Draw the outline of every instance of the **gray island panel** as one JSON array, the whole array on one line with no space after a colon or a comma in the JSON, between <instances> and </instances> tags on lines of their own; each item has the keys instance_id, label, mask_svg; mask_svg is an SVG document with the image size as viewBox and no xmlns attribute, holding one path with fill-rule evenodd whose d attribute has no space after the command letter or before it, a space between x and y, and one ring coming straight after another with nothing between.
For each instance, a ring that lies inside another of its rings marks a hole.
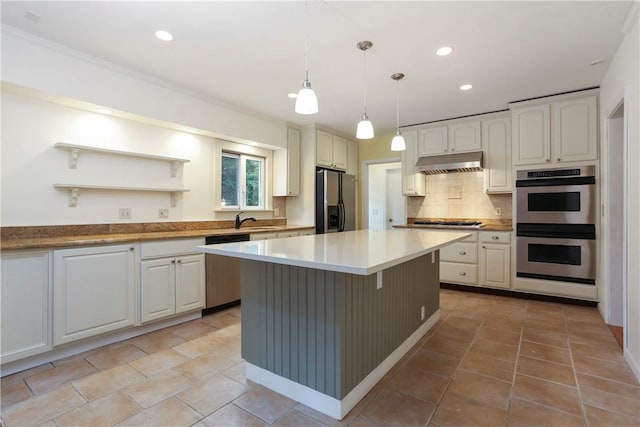
<instances>
[{"instance_id":1,"label":"gray island panel","mask_svg":"<svg viewBox=\"0 0 640 427\"><path fill-rule=\"evenodd\" d=\"M341 400L439 309L439 258L437 251L369 275L353 274L251 260L242 260L242 355L247 362L336 399ZM382 274L383 286L377 289L377 274ZM424 305L425 317L421 320L421 310Z\"/></svg>"}]
</instances>

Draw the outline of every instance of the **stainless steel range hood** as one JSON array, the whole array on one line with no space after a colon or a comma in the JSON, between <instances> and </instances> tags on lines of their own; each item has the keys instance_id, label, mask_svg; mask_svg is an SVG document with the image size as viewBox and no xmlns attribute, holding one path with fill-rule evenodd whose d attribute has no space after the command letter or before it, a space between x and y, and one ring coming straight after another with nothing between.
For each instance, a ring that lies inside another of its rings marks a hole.
<instances>
[{"instance_id":1,"label":"stainless steel range hood","mask_svg":"<svg viewBox=\"0 0 640 427\"><path fill-rule=\"evenodd\" d=\"M483 166L482 151L471 152L448 154L420 157L416 164L416 169L426 174L439 174L453 172L469 172L482 170Z\"/></svg>"}]
</instances>

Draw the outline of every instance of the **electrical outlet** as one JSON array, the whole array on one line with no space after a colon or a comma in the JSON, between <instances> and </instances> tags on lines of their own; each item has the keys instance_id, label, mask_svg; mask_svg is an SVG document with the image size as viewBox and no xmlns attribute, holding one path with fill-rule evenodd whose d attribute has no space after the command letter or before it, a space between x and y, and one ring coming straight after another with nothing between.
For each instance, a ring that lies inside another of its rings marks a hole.
<instances>
[{"instance_id":1,"label":"electrical outlet","mask_svg":"<svg viewBox=\"0 0 640 427\"><path fill-rule=\"evenodd\" d=\"M159 211L159 218L164 219L168 218L169 216L169 209L165 208L160 208Z\"/></svg>"},{"instance_id":2,"label":"electrical outlet","mask_svg":"<svg viewBox=\"0 0 640 427\"><path fill-rule=\"evenodd\" d=\"M421 306L421 320L425 320L425 306Z\"/></svg>"},{"instance_id":3,"label":"electrical outlet","mask_svg":"<svg viewBox=\"0 0 640 427\"><path fill-rule=\"evenodd\" d=\"M119 211L119 219L124 220L132 219L131 218L131 208L120 208Z\"/></svg>"},{"instance_id":4,"label":"electrical outlet","mask_svg":"<svg viewBox=\"0 0 640 427\"><path fill-rule=\"evenodd\" d=\"M376 281L377 289L381 289L383 286L383 273L382 271L378 271L376 277Z\"/></svg>"},{"instance_id":5,"label":"electrical outlet","mask_svg":"<svg viewBox=\"0 0 640 427\"><path fill-rule=\"evenodd\" d=\"M502 209L500 207L496 207L495 210L495 215L498 216L502 216Z\"/></svg>"},{"instance_id":6,"label":"electrical outlet","mask_svg":"<svg viewBox=\"0 0 640 427\"><path fill-rule=\"evenodd\" d=\"M279 214L279 208L274 208L274 215L276 218Z\"/></svg>"}]
</instances>

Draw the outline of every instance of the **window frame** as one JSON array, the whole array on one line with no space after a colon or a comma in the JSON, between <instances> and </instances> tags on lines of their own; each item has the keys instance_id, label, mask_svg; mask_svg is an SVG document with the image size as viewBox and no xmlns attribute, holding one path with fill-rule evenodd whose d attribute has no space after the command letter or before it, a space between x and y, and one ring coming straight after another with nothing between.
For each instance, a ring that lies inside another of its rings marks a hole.
<instances>
[{"instance_id":1,"label":"window frame","mask_svg":"<svg viewBox=\"0 0 640 427\"><path fill-rule=\"evenodd\" d=\"M243 144L222 140L216 140L216 146L214 150L214 170L212 179L213 187L213 211L251 211L255 212L272 210L272 161L273 151ZM239 167L239 175L238 179L240 186L238 190L239 205L222 205L222 184L221 180L222 168L222 157L225 155L241 159ZM245 168L247 159L262 161L261 179L262 183L261 195L260 198L261 206L247 206L245 198L246 192L246 172Z\"/></svg>"}]
</instances>

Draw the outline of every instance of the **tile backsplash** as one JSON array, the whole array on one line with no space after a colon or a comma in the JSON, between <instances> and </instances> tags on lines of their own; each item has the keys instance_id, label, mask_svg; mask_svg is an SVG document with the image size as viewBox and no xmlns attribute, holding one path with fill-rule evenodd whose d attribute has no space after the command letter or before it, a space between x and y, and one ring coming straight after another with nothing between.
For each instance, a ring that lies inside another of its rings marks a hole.
<instances>
[{"instance_id":1,"label":"tile backsplash","mask_svg":"<svg viewBox=\"0 0 640 427\"><path fill-rule=\"evenodd\" d=\"M408 217L425 218L461 218L512 219L512 194L505 194L489 195L484 192L484 178L483 171L465 172L431 175L426 175L426 197L408 197ZM496 208L500 208L502 215L496 215Z\"/></svg>"}]
</instances>

